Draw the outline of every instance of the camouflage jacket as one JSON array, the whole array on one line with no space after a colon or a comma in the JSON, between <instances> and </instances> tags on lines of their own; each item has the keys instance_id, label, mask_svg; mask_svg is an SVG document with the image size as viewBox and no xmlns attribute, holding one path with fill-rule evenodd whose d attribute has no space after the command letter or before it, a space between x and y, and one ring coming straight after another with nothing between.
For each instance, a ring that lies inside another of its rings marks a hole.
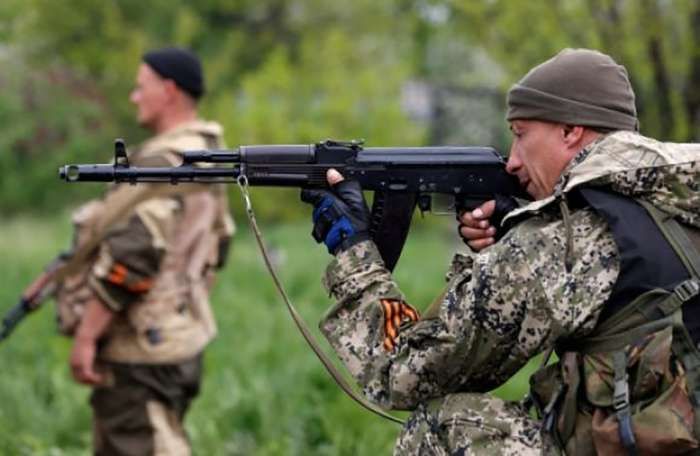
<instances>
[{"instance_id":1,"label":"camouflage jacket","mask_svg":"<svg viewBox=\"0 0 700 456\"><path fill-rule=\"evenodd\" d=\"M215 334L216 330L208 298L208 282L213 271L221 262L219 246L233 234L233 225L223 187L194 185L142 184L135 186L122 184L112 186L103 198L92 205L97 208L85 221L89 234L106 230L87 275L87 285L103 303L118 314L106 334L99 355L100 359L121 362L152 363L169 363L182 361L198 354ZM140 166L173 166L179 163L179 151L223 147L221 126L213 122L192 121L151 139L129 152L131 163ZM102 222L124 206L127 214L108 226L98 226Z\"/></svg>"},{"instance_id":2,"label":"camouflage jacket","mask_svg":"<svg viewBox=\"0 0 700 456\"><path fill-rule=\"evenodd\" d=\"M337 301L320 323L321 329L351 373L362 386L367 397L386 408L413 410L427 401L457 393L489 391L506 381L530 359L563 338L572 339L585 336L596 326L598 316L616 281L620 268L617 248L605 222L589 208L569 209L566 203L568 192L582 184L611 186L614 191L637 198L642 198L700 228L700 152L691 146L658 142L631 132L618 132L600 138L580 152L563 173L552 196L521 208L508 215L525 217L496 244L480 253L456 253L448 273L446 289L419 321L415 322L399 288L383 265L375 245L370 240L354 246L336 257L328 267L323 283Z\"/></svg>"}]
</instances>

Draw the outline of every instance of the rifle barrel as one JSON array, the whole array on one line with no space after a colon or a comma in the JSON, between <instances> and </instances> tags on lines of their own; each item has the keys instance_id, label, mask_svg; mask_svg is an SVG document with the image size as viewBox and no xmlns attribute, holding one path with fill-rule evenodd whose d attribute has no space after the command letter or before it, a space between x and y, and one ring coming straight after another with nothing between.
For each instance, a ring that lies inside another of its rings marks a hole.
<instances>
[{"instance_id":1,"label":"rifle barrel","mask_svg":"<svg viewBox=\"0 0 700 456\"><path fill-rule=\"evenodd\" d=\"M61 179L71 182L89 181L94 182L127 182L131 183L142 182L209 182L233 182L239 176L240 170L236 167L220 167L206 168L187 165L172 168L160 167L141 167L137 168L108 164L98 165L67 165L58 169Z\"/></svg>"},{"instance_id":2,"label":"rifle barrel","mask_svg":"<svg viewBox=\"0 0 700 456\"><path fill-rule=\"evenodd\" d=\"M17 325L26 315L30 311L28 303L24 298L21 298L18 304L17 304L6 313L2 321L2 328L0 331L0 341L1 341L8 337Z\"/></svg>"}]
</instances>

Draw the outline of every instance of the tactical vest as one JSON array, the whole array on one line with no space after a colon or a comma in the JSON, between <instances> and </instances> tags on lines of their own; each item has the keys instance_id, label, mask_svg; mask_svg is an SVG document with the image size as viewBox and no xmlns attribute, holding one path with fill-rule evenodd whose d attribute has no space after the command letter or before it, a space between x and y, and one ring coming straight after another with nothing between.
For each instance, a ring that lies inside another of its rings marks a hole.
<instances>
[{"instance_id":1,"label":"tactical vest","mask_svg":"<svg viewBox=\"0 0 700 456\"><path fill-rule=\"evenodd\" d=\"M543 421L543 429L567 455L626 454L687 454L698 449L700 437L700 289L700 234L696 229L682 225L673 218L647 203L599 188L583 188L569 192L569 202L577 206L590 206L608 223L618 248L620 263L620 273L609 299L604 306L595 329L585 338L558 341L554 347L560 362L541 367L531 378L531 397Z\"/></svg>"},{"instance_id":2,"label":"tactical vest","mask_svg":"<svg viewBox=\"0 0 700 456\"><path fill-rule=\"evenodd\" d=\"M221 186L182 184L177 186L165 185L139 185L118 189L108 196L109 205L102 200L95 200L81 207L73 216L75 232L74 241L74 252L78 252L75 263L59 282L56 296L59 330L70 336L79 323L86 303L96 295L89 283L90 271L98 266L95 261L100 243L113 227L123 223L136 211L147 226L159 226L151 232L170 233L161 243L171 245L162 260L159 274L154 278L152 288L135 304L117 315L101 345L100 358L116 362L168 363L186 359L198 353L217 331L208 301L209 288L214 269L222 266L225 261L229 241L236 228L229 214L225 189ZM163 166L162 158L175 160L179 149L188 147L195 140L209 148L222 148L218 136L201 131L183 131L185 144L157 137L157 147L151 145L153 151L142 157L138 150L133 159L142 166L150 160L162 159L157 164ZM173 222L161 215L174 197L180 206L178 218L189 221L175 226L164 226Z\"/></svg>"}]
</instances>

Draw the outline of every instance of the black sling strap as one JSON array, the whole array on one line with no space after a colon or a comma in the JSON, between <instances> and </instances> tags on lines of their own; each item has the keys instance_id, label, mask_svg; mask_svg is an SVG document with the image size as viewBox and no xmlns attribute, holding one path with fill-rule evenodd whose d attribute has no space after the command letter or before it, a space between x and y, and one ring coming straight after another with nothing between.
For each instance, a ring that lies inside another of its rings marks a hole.
<instances>
[{"instance_id":1,"label":"black sling strap","mask_svg":"<svg viewBox=\"0 0 700 456\"><path fill-rule=\"evenodd\" d=\"M621 309L643 293L659 288L671 291L679 284L690 277L687 270L647 210L631 198L608 190L588 187L580 189L578 193L584 201L606 220L609 225L618 248L620 260L620 272L610 297L598 320L603 321Z\"/></svg>"}]
</instances>

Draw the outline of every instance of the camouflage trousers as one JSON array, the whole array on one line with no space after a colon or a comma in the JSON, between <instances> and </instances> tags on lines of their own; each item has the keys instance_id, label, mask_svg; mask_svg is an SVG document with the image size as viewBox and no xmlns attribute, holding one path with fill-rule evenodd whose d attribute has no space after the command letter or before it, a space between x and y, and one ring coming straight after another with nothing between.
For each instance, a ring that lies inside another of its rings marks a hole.
<instances>
[{"instance_id":1,"label":"camouflage trousers","mask_svg":"<svg viewBox=\"0 0 700 456\"><path fill-rule=\"evenodd\" d=\"M530 417L520 403L504 401L488 394L478 393L460 393L446 396L422 405L413 413L400 434L394 452L394 456L425 455L513 455L523 456L556 454L559 452L540 434L540 422Z\"/></svg>"},{"instance_id":2,"label":"camouflage trousers","mask_svg":"<svg viewBox=\"0 0 700 456\"><path fill-rule=\"evenodd\" d=\"M94 454L98 456L146 456L157 455L190 456L189 442L183 426L183 419L191 401L198 394L201 375L201 355L189 361L172 365L135 365L119 363L102 363L109 378L109 385L95 388L91 396L90 401L93 411Z\"/></svg>"}]
</instances>

